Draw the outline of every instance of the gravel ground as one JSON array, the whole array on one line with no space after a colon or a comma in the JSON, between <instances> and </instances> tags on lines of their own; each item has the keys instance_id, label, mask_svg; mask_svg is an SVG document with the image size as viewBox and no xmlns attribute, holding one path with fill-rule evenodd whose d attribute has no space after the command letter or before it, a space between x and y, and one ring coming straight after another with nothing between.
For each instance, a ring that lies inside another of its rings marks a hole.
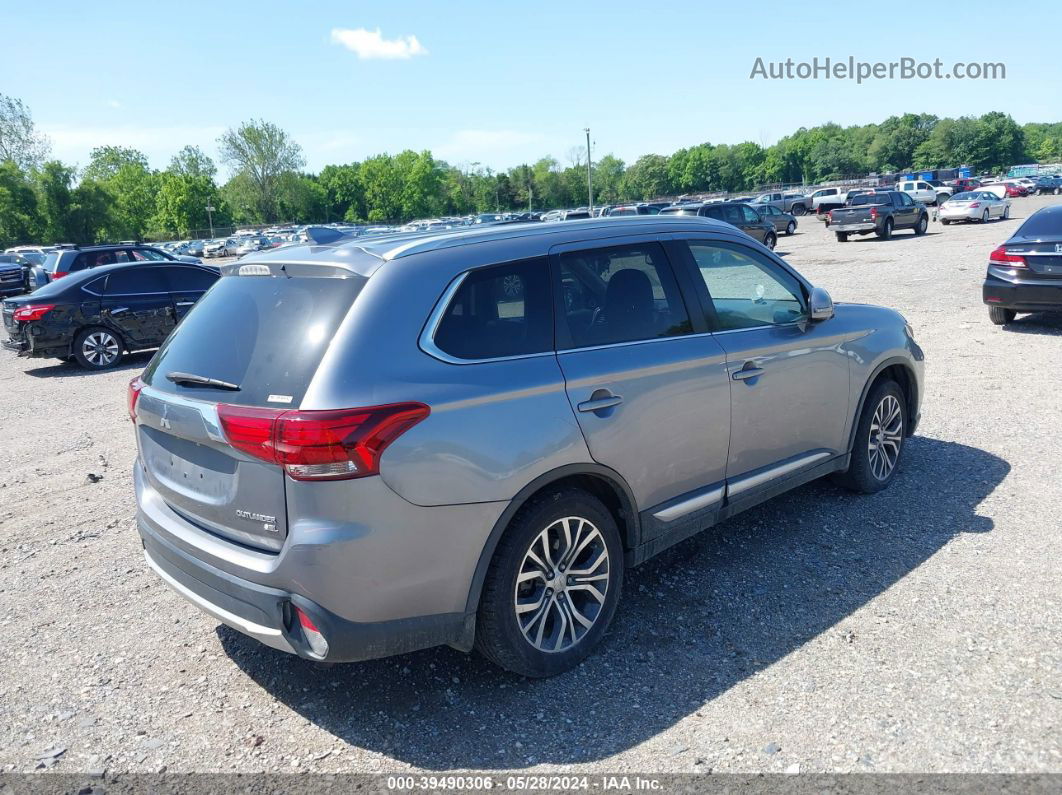
<instances>
[{"instance_id":1,"label":"gravel ground","mask_svg":"<svg viewBox=\"0 0 1062 795\"><path fill-rule=\"evenodd\" d=\"M224 628L171 592L145 566L135 530L131 474L134 446L125 407L125 384L150 358L133 355L119 371L89 375L70 364L0 355L0 411L4 439L0 477L0 585L5 646L0 674L0 770L28 771L43 765L60 772L320 770L354 772L463 769L661 772L716 771L1062 771L1062 716L1059 439L1062 319L1028 315L1004 330L990 325L979 292L987 254L1032 210L1059 198L1016 200L1012 221L930 228L930 234L838 243L811 217L778 246L789 260L837 300L881 303L904 312L928 356L924 418L892 487L876 496L854 496L826 483L809 484L673 549L630 574L614 626L601 651L568 676L532 682L497 670L478 658L444 648L371 663L324 667L271 651Z\"/></svg>"}]
</instances>

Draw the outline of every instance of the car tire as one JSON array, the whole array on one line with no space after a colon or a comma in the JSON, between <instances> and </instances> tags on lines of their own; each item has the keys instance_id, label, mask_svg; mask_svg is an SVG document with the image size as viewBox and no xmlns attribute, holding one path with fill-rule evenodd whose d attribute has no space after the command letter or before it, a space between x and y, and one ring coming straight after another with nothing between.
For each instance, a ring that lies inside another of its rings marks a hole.
<instances>
[{"instance_id":1,"label":"car tire","mask_svg":"<svg viewBox=\"0 0 1062 795\"><path fill-rule=\"evenodd\" d=\"M580 489L568 488L542 494L521 507L505 531L494 554L483 587L477 614L475 648L486 658L505 669L531 678L548 677L568 671L588 656L600 642L614 615L620 594L624 571L623 546L615 520L599 499ZM571 588L575 571L583 572L584 581ZM565 551L576 558L564 561ZM565 561L569 572L562 572Z\"/></svg>"},{"instance_id":2,"label":"car tire","mask_svg":"<svg viewBox=\"0 0 1062 795\"><path fill-rule=\"evenodd\" d=\"M1010 207L1006 206L1003 213L1002 218L1004 220L1008 220L1010 216Z\"/></svg>"},{"instance_id":3,"label":"car tire","mask_svg":"<svg viewBox=\"0 0 1062 795\"><path fill-rule=\"evenodd\" d=\"M848 232L836 232L836 237L838 242L848 242Z\"/></svg>"},{"instance_id":4,"label":"car tire","mask_svg":"<svg viewBox=\"0 0 1062 795\"><path fill-rule=\"evenodd\" d=\"M806 214L807 210L806 206L803 204L797 204L793 206L791 211L793 215L798 217L802 216Z\"/></svg>"},{"instance_id":5,"label":"car tire","mask_svg":"<svg viewBox=\"0 0 1062 795\"><path fill-rule=\"evenodd\" d=\"M923 214L920 218L914 229L915 235L924 235L928 228L928 216Z\"/></svg>"},{"instance_id":6,"label":"car tire","mask_svg":"<svg viewBox=\"0 0 1062 795\"><path fill-rule=\"evenodd\" d=\"M796 227L796 221L790 221L787 226L785 232L786 236L791 236L795 233Z\"/></svg>"},{"instance_id":7,"label":"car tire","mask_svg":"<svg viewBox=\"0 0 1062 795\"><path fill-rule=\"evenodd\" d=\"M944 225L948 225L952 222L948 219L941 219L941 224Z\"/></svg>"},{"instance_id":8,"label":"car tire","mask_svg":"<svg viewBox=\"0 0 1062 795\"><path fill-rule=\"evenodd\" d=\"M990 218L990 214L987 208L982 214L981 223L988 223Z\"/></svg>"},{"instance_id":9,"label":"car tire","mask_svg":"<svg viewBox=\"0 0 1062 795\"><path fill-rule=\"evenodd\" d=\"M989 316L990 320L994 325L1003 326L1014 321L1016 314L1015 310L1008 309L996 306L989 306Z\"/></svg>"},{"instance_id":10,"label":"car tire","mask_svg":"<svg viewBox=\"0 0 1062 795\"><path fill-rule=\"evenodd\" d=\"M773 233L769 233L764 240L764 245L768 248L773 251L777 243L777 237Z\"/></svg>"},{"instance_id":11,"label":"car tire","mask_svg":"<svg viewBox=\"0 0 1062 795\"><path fill-rule=\"evenodd\" d=\"M122 361L124 345L118 334L108 329L101 327L91 327L82 330L75 337L73 348L73 355L80 366L89 370L105 370L116 366Z\"/></svg>"},{"instance_id":12,"label":"car tire","mask_svg":"<svg viewBox=\"0 0 1062 795\"><path fill-rule=\"evenodd\" d=\"M837 475L835 479L842 486L857 493L870 494L886 488L895 476L901 459L907 425L907 409L904 394L895 381L883 380L875 385L868 395L859 419L848 470Z\"/></svg>"},{"instance_id":13,"label":"car tire","mask_svg":"<svg viewBox=\"0 0 1062 795\"><path fill-rule=\"evenodd\" d=\"M893 229L893 222L891 218L886 218L882 229L875 233L877 237L883 240L887 240L891 238Z\"/></svg>"}]
</instances>

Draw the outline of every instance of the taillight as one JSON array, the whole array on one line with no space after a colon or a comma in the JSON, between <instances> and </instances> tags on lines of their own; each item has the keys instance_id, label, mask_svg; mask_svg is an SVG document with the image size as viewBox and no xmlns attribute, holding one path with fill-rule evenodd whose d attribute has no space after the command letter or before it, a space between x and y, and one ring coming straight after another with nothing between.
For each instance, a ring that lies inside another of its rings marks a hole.
<instances>
[{"instance_id":1,"label":"taillight","mask_svg":"<svg viewBox=\"0 0 1062 795\"><path fill-rule=\"evenodd\" d=\"M828 211L827 216L830 222L832 223L833 219L833 211L832 210Z\"/></svg>"},{"instance_id":2,"label":"taillight","mask_svg":"<svg viewBox=\"0 0 1062 795\"><path fill-rule=\"evenodd\" d=\"M128 411L131 420L135 423L137 414L136 409L139 396L144 384L144 383L139 375L129 382L128 389Z\"/></svg>"},{"instance_id":3,"label":"taillight","mask_svg":"<svg viewBox=\"0 0 1062 795\"><path fill-rule=\"evenodd\" d=\"M51 274L51 278L54 280L65 276L69 274L69 272L57 271Z\"/></svg>"},{"instance_id":4,"label":"taillight","mask_svg":"<svg viewBox=\"0 0 1062 795\"><path fill-rule=\"evenodd\" d=\"M876 220L878 216L878 212L876 208L877 207L871 207L870 210L870 216L871 220Z\"/></svg>"},{"instance_id":5,"label":"taillight","mask_svg":"<svg viewBox=\"0 0 1062 795\"><path fill-rule=\"evenodd\" d=\"M989 264L996 265L1012 268L1022 268L1027 267L1023 256L1007 253L1004 246L1002 245L990 253L989 258Z\"/></svg>"},{"instance_id":6,"label":"taillight","mask_svg":"<svg viewBox=\"0 0 1062 795\"><path fill-rule=\"evenodd\" d=\"M297 480L332 480L358 478L378 474L381 455L390 443L429 415L429 407L420 403L400 403L366 408L327 410L280 410L219 404L217 408L220 421L230 444L248 455L283 466L288 475Z\"/></svg>"},{"instance_id":7,"label":"taillight","mask_svg":"<svg viewBox=\"0 0 1062 795\"><path fill-rule=\"evenodd\" d=\"M969 208L977 208L981 207L980 202L973 202L969 204Z\"/></svg>"},{"instance_id":8,"label":"taillight","mask_svg":"<svg viewBox=\"0 0 1062 795\"><path fill-rule=\"evenodd\" d=\"M42 304L38 305L29 305L18 308L13 314L13 319L18 322L27 323L37 321L50 311L54 309L56 305L52 304Z\"/></svg>"}]
</instances>

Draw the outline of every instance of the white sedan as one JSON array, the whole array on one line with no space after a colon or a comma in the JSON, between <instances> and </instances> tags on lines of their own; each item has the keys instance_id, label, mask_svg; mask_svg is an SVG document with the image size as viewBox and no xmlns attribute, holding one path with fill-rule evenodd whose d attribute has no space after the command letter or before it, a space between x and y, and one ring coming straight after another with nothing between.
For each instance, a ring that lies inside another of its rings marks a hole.
<instances>
[{"instance_id":1,"label":"white sedan","mask_svg":"<svg viewBox=\"0 0 1062 795\"><path fill-rule=\"evenodd\" d=\"M954 221L975 221L986 222L993 218L1009 218L1011 201L1006 198L1001 198L991 191L969 191L957 194L943 203L939 210L939 218L942 224L946 225Z\"/></svg>"}]
</instances>

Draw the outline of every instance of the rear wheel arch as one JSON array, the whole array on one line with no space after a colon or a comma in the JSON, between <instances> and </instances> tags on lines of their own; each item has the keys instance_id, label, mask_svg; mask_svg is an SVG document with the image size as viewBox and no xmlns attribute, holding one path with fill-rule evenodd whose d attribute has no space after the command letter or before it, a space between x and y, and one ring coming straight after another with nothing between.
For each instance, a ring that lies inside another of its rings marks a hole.
<instances>
[{"instance_id":1,"label":"rear wheel arch","mask_svg":"<svg viewBox=\"0 0 1062 795\"><path fill-rule=\"evenodd\" d=\"M856 409L852 414L853 419L849 435L848 448L849 453L853 448L860 418L862 415L867 397L880 382L890 380L897 383L904 395L906 412L909 419L906 432L909 436L914 426L919 396L916 376L906 361L899 358L893 358L880 364L864 385Z\"/></svg>"},{"instance_id":2,"label":"rear wheel arch","mask_svg":"<svg viewBox=\"0 0 1062 795\"><path fill-rule=\"evenodd\" d=\"M580 489L592 495L603 503L615 520L620 533L625 551L637 546L639 530L639 519L636 502L629 487L621 476L613 470L598 464L575 464L564 466L541 475L518 492L495 523L480 553L466 602L466 613L476 613L485 579L500 541L515 516L529 502L545 494L572 488Z\"/></svg>"}]
</instances>

